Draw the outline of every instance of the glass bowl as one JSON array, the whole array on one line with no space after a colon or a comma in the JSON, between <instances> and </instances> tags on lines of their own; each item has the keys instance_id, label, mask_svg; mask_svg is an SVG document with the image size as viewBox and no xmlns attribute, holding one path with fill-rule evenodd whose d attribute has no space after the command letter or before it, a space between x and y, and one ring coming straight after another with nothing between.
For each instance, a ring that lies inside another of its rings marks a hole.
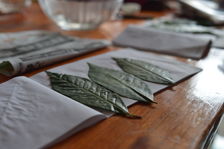
<instances>
[{"instance_id":1,"label":"glass bowl","mask_svg":"<svg viewBox=\"0 0 224 149\"><path fill-rule=\"evenodd\" d=\"M83 30L94 29L98 27L99 25L115 16L118 12L122 4L123 0L39 0L39 5L40 3L41 7L47 16L52 20L60 27L65 30Z\"/></svg>"}]
</instances>

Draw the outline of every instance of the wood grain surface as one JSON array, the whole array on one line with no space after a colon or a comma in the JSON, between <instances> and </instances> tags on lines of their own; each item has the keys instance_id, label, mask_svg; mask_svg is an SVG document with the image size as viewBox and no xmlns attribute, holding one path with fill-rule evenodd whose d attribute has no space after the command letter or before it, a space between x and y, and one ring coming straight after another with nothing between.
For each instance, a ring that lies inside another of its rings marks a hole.
<instances>
[{"instance_id":1,"label":"wood grain surface","mask_svg":"<svg viewBox=\"0 0 224 149\"><path fill-rule=\"evenodd\" d=\"M53 146L52 149L194 149L203 148L216 129L217 125L215 125L219 120L224 111L223 105L224 101L224 73L218 67L224 60L224 50L218 49L212 49L206 58L198 61L180 58L175 58L181 61L203 68L203 71L162 92L156 94L155 99L158 105L152 105L136 104L129 108L130 112L142 116L142 120L134 120L118 116L114 116L103 121L68 138L60 143ZM111 39L115 37L129 24L139 24L143 22L139 20L118 20L105 23L95 30L89 31L63 31L47 18L43 14L37 4L34 4L21 14L13 14L0 16L0 32L12 32L37 29L56 31L69 35L83 37L105 39ZM119 48L111 47L60 63L25 74L26 76L30 76L44 70L68 63L114 50ZM158 17L167 14L168 12L148 12L143 14ZM3 82L9 79L8 77L0 76L0 81Z\"/></svg>"}]
</instances>

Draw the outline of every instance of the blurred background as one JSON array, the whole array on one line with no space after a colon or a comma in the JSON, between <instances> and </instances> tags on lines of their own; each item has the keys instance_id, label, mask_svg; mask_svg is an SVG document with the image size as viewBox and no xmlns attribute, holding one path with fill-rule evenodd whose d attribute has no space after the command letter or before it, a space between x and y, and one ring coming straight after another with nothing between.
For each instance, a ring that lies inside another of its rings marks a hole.
<instances>
[{"instance_id":1,"label":"blurred background","mask_svg":"<svg viewBox=\"0 0 224 149\"><path fill-rule=\"evenodd\" d=\"M176 16L191 19L196 21L200 24L210 26L219 25L223 25L224 23L224 0L124 0L124 6L128 3L135 3L140 5L142 11L144 11L149 10L154 11L173 10Z\"/></svg>"}]
</instances>

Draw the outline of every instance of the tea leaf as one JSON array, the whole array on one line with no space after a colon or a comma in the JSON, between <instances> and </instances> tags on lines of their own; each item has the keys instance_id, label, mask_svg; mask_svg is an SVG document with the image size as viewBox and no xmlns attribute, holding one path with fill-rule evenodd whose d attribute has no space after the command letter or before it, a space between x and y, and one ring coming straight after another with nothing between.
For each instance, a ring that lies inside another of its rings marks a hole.
<instances>
[{"instance_id":1,"label":"tea leaf","mask_svg":"<svg viewBox=\"0 0 224 149\"><path fill-rule=\"evenodd\" d=\"M130 74L124 72L118 71L111 69L101 67L91 64L89 64L89 71L88 75L90 79L97 83L122 96L130 98L136 100L144 102L154 102L153 99L153 95L148 85L145 83L140 79Z\"/></svg>"},{"instance_id":2,"label":"tea leaf","mask_svg":"<svg viewBox=\"0 0 224 149\"><path fill-rule=\"evenodd\" d=\"M14 70L12 64L8 61L4 61L0 63L0 74L2 74L8 76L12 75Z\"/></svg>"},{"instance_id":3,"label":"tea leaf","mask_svg":"<svg viewBox=\"0 0 224 149\"><path fill-rule=\"evenodd\" d=\"M155 83L166 84L170 84L174 83L174 81L171 76L169 72L155 65L151 64L150 63L138 60L123 58L113 58L117 63L125 72L135 75L135 76L140 78L146 81L154 82Z\"/></svg>"},{"instance_id":4,"label":"tea leaf","mask_svg":"<svg viewBox=\"0 0 224 149\"><path fill-rule=\"evenodd\" d=\"M58 92L72 99L88 106L98 108L117 113L118 114L124 115L128 117L135 118L141 118L138 116L136 116L129 113L127 108L124 104L120 97L116 94L106 89L87 79L75 76L62 74L47 72L48 77L49 76L52 88L53 89Z\"/></svg>"}]
</instances>

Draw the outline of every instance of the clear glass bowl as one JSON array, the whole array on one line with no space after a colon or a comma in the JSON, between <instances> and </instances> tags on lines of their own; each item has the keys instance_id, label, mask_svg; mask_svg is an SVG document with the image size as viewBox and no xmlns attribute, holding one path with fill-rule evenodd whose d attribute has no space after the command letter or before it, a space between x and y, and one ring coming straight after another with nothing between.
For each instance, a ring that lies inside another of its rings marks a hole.
<instances>
[{"instance_id":1,"label":"clear glass bowl","mask_svg":"<svg viewBox=\"0 0 224 149\"><path fill-rule=\"evenodd\" d=\"M47 16L51 19L60 27L65 30L84 30L93 29L97 27L104 22L114 17L119 10L123 0L39 0L41 7Z\"/></svg>"}]
</instances>

